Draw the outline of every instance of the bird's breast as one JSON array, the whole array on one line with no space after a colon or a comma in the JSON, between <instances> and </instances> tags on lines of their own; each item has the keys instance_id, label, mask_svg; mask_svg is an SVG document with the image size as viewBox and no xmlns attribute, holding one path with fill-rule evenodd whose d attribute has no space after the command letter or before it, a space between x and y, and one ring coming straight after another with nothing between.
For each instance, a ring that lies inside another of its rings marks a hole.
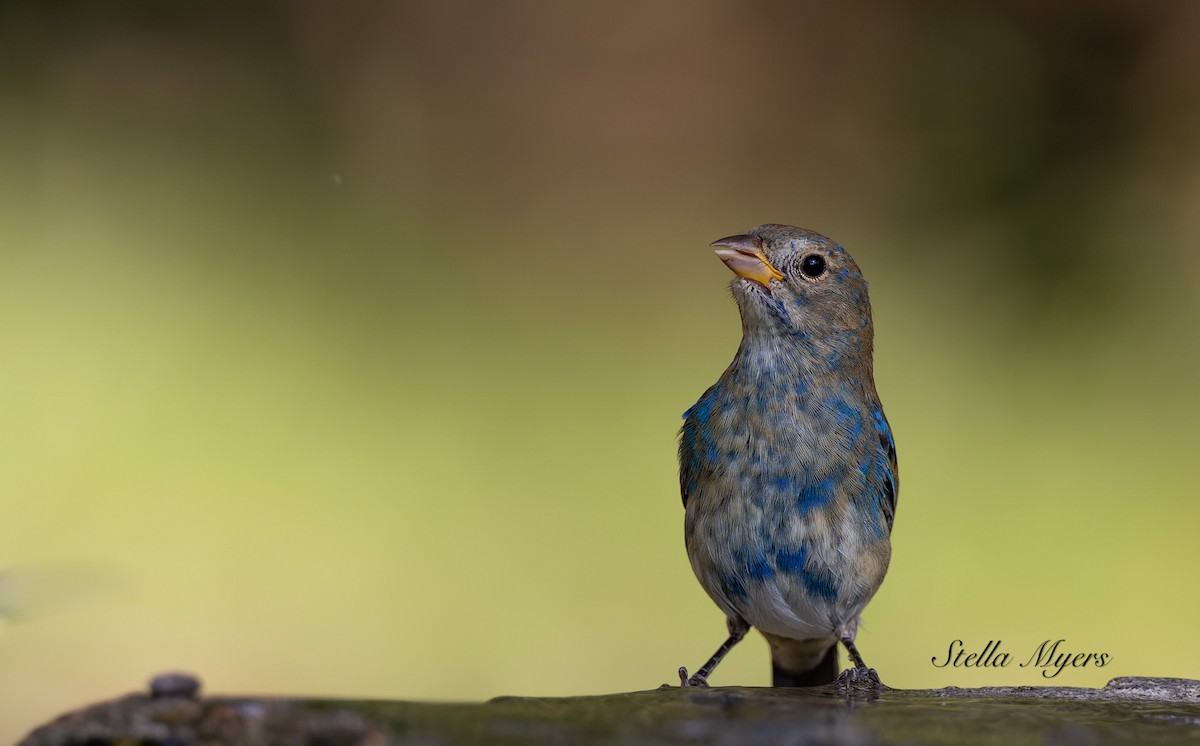
<instances>
[{"instance_id":1,"label":"bird's breast","mask_svg":"<svg viewBox=\"0 0 1200 746\"><path fill-rule=\"evenodd\" d=\"M880 513L870 508L871 470L866 468L879 444L869 431L870 407L845 386L820 386L800 378L761 370L750 385L745 382L722 382L709 391L686 416L680 467L689 480L686 525L688 551L698 578L722 608L737 613L759 628L784 634L799 634L807 623L823 629L835 622L844 623L858 613L881 582L889 558L888 533Z\"/></svg>"}]
</instances>

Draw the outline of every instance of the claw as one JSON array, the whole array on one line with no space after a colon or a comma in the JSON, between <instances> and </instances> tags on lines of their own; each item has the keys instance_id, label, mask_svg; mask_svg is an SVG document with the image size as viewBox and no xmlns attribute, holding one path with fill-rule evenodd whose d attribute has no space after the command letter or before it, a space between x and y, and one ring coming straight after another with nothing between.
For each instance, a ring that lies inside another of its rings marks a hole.
<instances>
[{"instance_id":1,"label":"claw","mask_svg":"<svg viewBox=\"0 0 1200 746\"><path fill-rule=\"evenodd\" d=\"M693 687L710 688L707 679L700 672L689 677L686 667L680 667L678 671L681 687Z\"/></svg>"},{"instance_id":2,"label":"claw","mask_svg":"<svg viewBox=\"0 0 1200 746\"><path fill-rule=\"evenodd\" d=\"M840 689L873 692L877 692L885 688L876 670L872 668L861 667L854 667L844 671L838 676L836 683Z\"/></svg>"}]
</instances>

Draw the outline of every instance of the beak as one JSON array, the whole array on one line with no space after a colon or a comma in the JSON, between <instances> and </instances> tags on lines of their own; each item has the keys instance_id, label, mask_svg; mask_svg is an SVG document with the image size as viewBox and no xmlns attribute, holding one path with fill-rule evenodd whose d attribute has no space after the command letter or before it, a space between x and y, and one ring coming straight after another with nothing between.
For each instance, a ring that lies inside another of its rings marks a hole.
<instances>
[{"instance_id":1,"label":"beak","mask_svg":"<svg viewBox=\"0 0 1200 746\"><path fill-rule=\"evenodd\" d=\"M783 275L771 265L762 249L762 239L747 235L735 235L714 241L710 246L719 247L715 252L731 271L740 277L758 282L767 287L771 280L783 280Z\"/></svg>"}]
</instances>

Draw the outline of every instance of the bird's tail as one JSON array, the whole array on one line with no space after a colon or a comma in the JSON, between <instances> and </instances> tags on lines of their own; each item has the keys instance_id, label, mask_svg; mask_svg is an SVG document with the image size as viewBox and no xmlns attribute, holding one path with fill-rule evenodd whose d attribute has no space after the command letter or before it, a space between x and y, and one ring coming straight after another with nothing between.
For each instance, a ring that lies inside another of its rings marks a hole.
<instances>
[{"instance_id":1,"label":"bird's tail","mask_svg":"<svg viewBox=\"0 0 1200 746\"><path fill-rule=\"evenodd\" d=\"M801 640L779 637L763 633L770 645L772 662L773 687L786 687L814 686L834 682L838 675L839 669L837 642L827 637Z\"/></svg>"}]
</instances>

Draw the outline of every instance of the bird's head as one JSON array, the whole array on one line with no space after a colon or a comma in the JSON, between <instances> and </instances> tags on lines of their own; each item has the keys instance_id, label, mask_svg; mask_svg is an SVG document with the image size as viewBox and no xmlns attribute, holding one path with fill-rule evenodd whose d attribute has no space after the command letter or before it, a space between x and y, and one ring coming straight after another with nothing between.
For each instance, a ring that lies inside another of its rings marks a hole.
<instances>
[{"instance_id":1,"label":"bird's head","mask_svg":"<svg viewBox=\"0 0 1200 746\"><path fill-rule=\"evenodd\" d=\"M791 337L822 349L844 353L863 348L870 355L872 326L867 284L853 258L838 244L826 236L805 229L768 223L743 234L726 237L713 243L718 256L737 276L730 285L740 308L745 336Z\"/></svg>"}]
</instances>

